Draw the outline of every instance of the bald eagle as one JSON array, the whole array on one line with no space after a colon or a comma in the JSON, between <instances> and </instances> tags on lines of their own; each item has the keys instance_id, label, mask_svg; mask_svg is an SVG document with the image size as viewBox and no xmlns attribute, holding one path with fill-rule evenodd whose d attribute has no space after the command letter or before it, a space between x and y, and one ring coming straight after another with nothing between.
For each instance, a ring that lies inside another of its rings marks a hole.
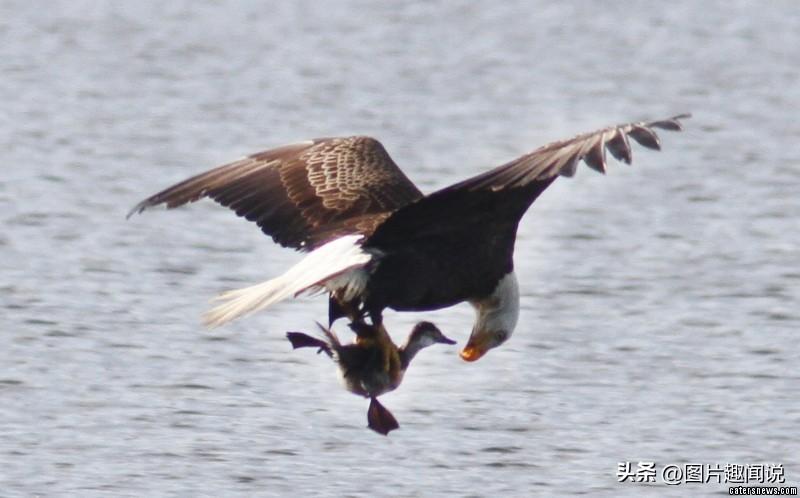
<instances>
[{"instance_id":1,"label":"bald eagle","mask_svg":"<svg viewBox=\"0 0 800 498\"><path fill-rule=\"evenodd\" d=\"M173 208L208 197L256 224L278 244L307 253L301 261L281 275L263 283L221 294L221 303L205 315L206 324L214 327L302 292L317 291L329 293L329 323L346 316L353 322L368 320L380 326L385 307L400 311L424 311L445 308L467 300L476 310L476 322L460 357L470 362L478 359L491 349L505 342L516 328L519 311L519 290L512 257L519 222L532 203L559 176L573 176L580 161L603 174L606 169L605 149L618 160L631 164L632 155L629 137L648 149L661 149L655 129L679 131L684 114L661 120L617 125L550 143L500 166L425 196L396 165L380 142L367 136L320 138L257 153L190 178L141 201L127 216L157 205Z\"/></svg>"}]
</instances>

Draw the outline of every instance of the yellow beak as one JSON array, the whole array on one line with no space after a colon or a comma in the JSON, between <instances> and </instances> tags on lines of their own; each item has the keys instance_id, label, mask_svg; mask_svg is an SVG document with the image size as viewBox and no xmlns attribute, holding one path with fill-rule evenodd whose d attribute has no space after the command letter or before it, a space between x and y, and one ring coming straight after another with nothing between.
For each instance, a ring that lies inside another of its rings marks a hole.
<instances>
[{"instance_id":1,"label":"yellow beak","mask_svg":"<svg viewBox=\"0 0 800 498\"><path fill-rule=\"evenodd\" d=\"M479 359L490 349L489 344L489 334L483 334L478 333L471 336L467 344L460 353L461 358L466 361L471 362L477 361Z\"/></svg>"}]
</instances>

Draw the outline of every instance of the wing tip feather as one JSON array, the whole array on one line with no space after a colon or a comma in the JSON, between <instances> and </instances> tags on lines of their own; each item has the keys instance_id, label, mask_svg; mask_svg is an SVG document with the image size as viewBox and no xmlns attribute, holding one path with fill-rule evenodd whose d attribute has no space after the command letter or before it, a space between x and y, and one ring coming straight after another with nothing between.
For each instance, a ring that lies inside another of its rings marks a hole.
<instances>
[{"instance_id":1,"label":"wing tip feather","mask_svg":"<svg viewBox=\"0 0 800 498\"><path fill-rule=\"evenodd\" d=\"M137 204L126 214L125 219L128 220L134 215L143 212L146 208L147 206L143 203L145 202L141 202Z\"/></svg>"}]
</instances>

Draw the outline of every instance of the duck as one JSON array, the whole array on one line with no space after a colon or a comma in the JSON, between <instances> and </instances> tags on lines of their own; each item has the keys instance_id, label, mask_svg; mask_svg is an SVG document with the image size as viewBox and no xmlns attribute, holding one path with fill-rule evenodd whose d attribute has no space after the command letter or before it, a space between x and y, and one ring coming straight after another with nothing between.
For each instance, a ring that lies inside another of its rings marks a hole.
<instances>
[{"instance_id":1,"label":"duck","mask_svg":"<svg viewBox=\"0 0 800 498\"><path fill-rule=\"evenodd\" d=\"M287 337L294 349L309 347L318 348L318 353L323 352L337 363L340 380L349 392L370 399L370 403L367 413L368 427L379 434L386 435L393 430L399 428L399 424L393 414L378 401L378 397L399 387L411 361L423 349L437 343L453 345L457 342L445 336L435 324L424 320L414 326L404 344L398 347L391 339L383 325L378 326L362 322L355 322L349 325L356 334L356 342L349 344L342 344L335 333L318 322L316 322L324 337L319 338L300 332L287 332Z\"/></svg>"}]
</instances>

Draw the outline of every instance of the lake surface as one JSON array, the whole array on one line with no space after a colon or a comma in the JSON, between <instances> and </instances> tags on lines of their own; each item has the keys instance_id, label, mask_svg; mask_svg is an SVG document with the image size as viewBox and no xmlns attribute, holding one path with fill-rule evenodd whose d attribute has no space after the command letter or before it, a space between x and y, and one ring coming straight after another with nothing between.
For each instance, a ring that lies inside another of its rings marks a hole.
<instances>
[{"instance_id":1,"label":"lake surface","mask_svg":"<svg viewBox=\"0 0 800 498\"><path fill-rule=\"evenodd\" d=\"M794 2L698 2L577 4L538 2L232 2L7 2L0 3L0 142L4 163L0 177L0 496L386 496L727 495L727 485L681 484L617 482L618 463L783 465L787 484L800 482L800 305L800 12ZM431 319L460 344L421 352L399 390L381 398L402 425L386 439L366 429L366 402L340 389L331 363L309 351L291 351L285 330L311 330L327 313L324 298L294 300L209 332L198 318L216 293L268 279L299 258L276 246L255 227L208 201L170 212L156 211L124 221L133 204L170 184L253 151L312 137L362 133L378 137L409 176L427 193L555 140L618 122L694 112L683 134L662 132L662 153L635 148L633 167L612 162L605 177L583 167L574 179L560 179L536 202L520 226L515 258L522 292L522 319L512 340L473 365L455 354L467 339L474 315L468 305L422 314L387 313L388 328L400 339L418 319Z\"/></svg>"}]
</instances>

